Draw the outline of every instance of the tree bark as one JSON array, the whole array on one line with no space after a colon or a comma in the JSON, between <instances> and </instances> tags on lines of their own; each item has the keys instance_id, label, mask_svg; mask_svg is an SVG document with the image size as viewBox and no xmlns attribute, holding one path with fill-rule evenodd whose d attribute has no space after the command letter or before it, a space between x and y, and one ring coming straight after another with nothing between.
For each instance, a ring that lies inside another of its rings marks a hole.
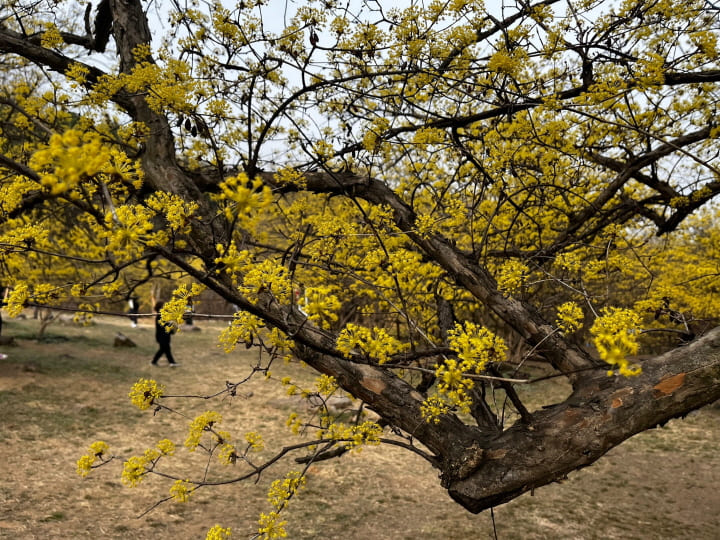
<instances>
[{"instance_id":1,"label":"tree bark","mask_svg":"<svg viewBox=\"0 0 720 540\"><path fill-rule=\"evenodd\" d=\"M508 501L528 491L564 478L571 472L590 465L612 448L634 435L662 424L673 418L686 415L691 411L720 399L720 327L697 341L644 362L642 374L634 378L609 377L603 373L588 375L565 402L532 414L532 423L519 422L487 444L467 449L465 467L454 471L444 471L442 482L454 499L472 512L478 512Z\"/></svg>"}]
</instances>

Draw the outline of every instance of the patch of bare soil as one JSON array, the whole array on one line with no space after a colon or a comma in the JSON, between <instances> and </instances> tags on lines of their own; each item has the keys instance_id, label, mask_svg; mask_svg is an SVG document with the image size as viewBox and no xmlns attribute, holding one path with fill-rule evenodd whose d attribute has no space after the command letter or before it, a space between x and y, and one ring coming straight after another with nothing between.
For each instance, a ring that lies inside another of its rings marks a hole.
<instances>
[{"instance_id":1,"label":"patch of bare soil","mask_svg":"<svg viewBox=\"0 0 720 540\"><path fill-rule=\"evenodd\" d=\"M258 515L272 510L265 497L270 482L301 466L286 458L256 482L242 482L198 490L186 504L169 501L148 512L155 503L166 496L172 482L153 476L132 490L120 484L121 460L93 472L86 480L76 475L76 461L94 439L106 440L116 455L126 457L139 454L165 436L178 444L177 455L168 462L168 472L189 471L195 478L206 464L200 453L191 454L181 446L188 431L186 418L133 409L126 394L139 377L154 377L166 385L168 393L206 395L246 376L255 358L244 351L225 356L213 344L220 326L204 325L202 332L182 333L174 338L173 347L182 368L153 368L147 364L154 350L151 327L133 329L103 321L91 329L55 329L71 339L49 344L20 338L18 347L2 351L10 356L0 363L0 538L24 539L137 538L204 538L207 529L217 523L233 528L233 537L248 538L257 530ZM709 407L686 418L640 435L618 447L593 466L570 475L567 481L542 488L494 510L495 532L500 539L629 539L670 538L717 539L720 523L720 409ZM370 447L309 467L307 485L284 514L290 539L437 539L494 538L490 511L473 516L452 502L439 485L436 472L419 457L396 447ZM200 399L167 399L189 416L210 409L223 413L223 427L241 437L245 431L259 431L267 443L261 457L268 457L284 444L296 442L284 423L296 403L285 395L279 379L285 375L310 381L313 375L294 364L273 366L273 379L253 378L236 397L211 401ZM112 337L119 329L138 343L137 349L113 349ZM213 465L212 473L229 479L235 470ZM21 323L10 323L6 331L25 331Z\"/></svg>"}]
</instances>

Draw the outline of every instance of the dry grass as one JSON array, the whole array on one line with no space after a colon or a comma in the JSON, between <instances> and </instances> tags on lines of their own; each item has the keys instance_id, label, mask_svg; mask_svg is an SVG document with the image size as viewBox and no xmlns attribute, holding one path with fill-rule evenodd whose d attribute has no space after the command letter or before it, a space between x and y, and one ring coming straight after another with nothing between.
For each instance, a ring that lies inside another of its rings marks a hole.
<instances>
[{"instance_id":1,"label":"dry grass","mask_svg":"<svg viewBox=\"0 0 720 540\"><path fill-rule=\"evenodd\" d=\"M225 356L214 344L220 326L201 322L202 332L182 333L174 338L173 347L183 366L176 370L148 366L154 348L153 329L146 324L132 330L126 323L100 319L93 327L50 326L50 340L40 343L32 339L35 321L5 321L4 334L18 337L19 347L0 349L10 357L0 363L0 453L3 473L0 485L0 538L204 538L205 531L216 522L233 528L236 537L247 537L255 530L258 514L270 510L265 496L269 482L298 466L287 459L263 476L257 484L247 482L199 490L187 504L166 503L141 518L137 517L167 494L170 482L154 477L132 490L119 482L120 461L97 471L84 480L75 474L75 462L92 440L105 439L116 454L126 456L140 453L160 438L169 437L181 446L188 421L166 414L156 416L132 408L126 395L137 378L154 376L172 393L208 394L246 376L255 357L244 351ZM710 407L665 427L638 436L607 455L594 466L574 474L561 485L551 485L495 510L499 539L586 538L716 538L720 529L720 455L720 409ZM418 457L393 447L378 447L311 466L307 486L286 513L290 538L344 539L493 538L493 527L489 511L473 516L452 502L439 486L436 472ZM293 406L279 384L257 378L242 387L243 396L209 402L202 400L172 400L188 415L211 408L223 412L225 429L238 434L255 429L263 434L268 451L293 440L284 423ZM182 472L183 463L202 467L200 457L181 449L169 463L173 471ZM286 374L309 381L313 376L296 364L273 368L277 378ZM136 349L113 349L111 340L119 330L139 343ZM217 467L217 474L228 474L228 470Z\"/></svg>"}]
</instances>

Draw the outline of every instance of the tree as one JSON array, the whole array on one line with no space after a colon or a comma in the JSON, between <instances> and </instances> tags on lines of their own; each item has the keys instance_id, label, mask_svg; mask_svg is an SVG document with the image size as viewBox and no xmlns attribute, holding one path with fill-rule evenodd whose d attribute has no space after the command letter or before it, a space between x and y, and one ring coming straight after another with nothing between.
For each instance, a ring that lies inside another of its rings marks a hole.
<instances>
[{"instance_id":1,"label":"tree","mask_svg":"<svg viewBox=\"0 0 720 540\"><path fill-rule=\"evenodd\" d=\"M4 283L14 285L10 311L28 302L102 294L119 298L152 276L161 260L196 283L178 290L163 312L166 321L180 321L186 299L207 287L240 309L223 339L229 350L239 342L266 350L268 364L290 352L325 377L322 388L338 386L373 409L406 447L433 463L450 495L467 510L479 512L587 466L627 438L720 398L720 331L710 329L718 317L718 232L714 199L720 191L717 150L718 56L718 8L706 0L678 3L667 0L507 2L503 9L485 9L481 2L428 2L392 8L378 1L348 7L331 0L305 3L278 24L267 15L272 3L246 0L231 9L219 3L166 4L167 20L153 20L154 9L139 0L106 0L78 15L70 2L11 2L0 11L0 45L7 88L3 106L1 238ZM515 391L531 359L571 383L568 398L530 411ZM377 426L334 431L331 417L320 426L328 448L353 438L377 439ZM501 391L517 414L511 425L490 402ZM148 381L137 402L157 406L161 396ZM664 352L638 362L633 356L651 347ZM649 342L657 333L682 340ZM597 356L583 345L591 339Z\"/></svg>"}]
</instances>

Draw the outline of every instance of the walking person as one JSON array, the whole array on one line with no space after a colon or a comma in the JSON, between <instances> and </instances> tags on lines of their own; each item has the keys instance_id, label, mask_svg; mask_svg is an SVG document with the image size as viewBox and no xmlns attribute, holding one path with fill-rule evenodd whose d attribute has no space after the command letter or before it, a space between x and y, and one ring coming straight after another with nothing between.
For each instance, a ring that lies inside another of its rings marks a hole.
<instances>
[{"instance_id":1,"label":"walking person","mask_svg":"<svg viewBox=\"0 0 720 540\"><path fill-rule=\"evenodd\" d=\"M0 285L0 335L2 335L2 309L5 307L6 303L6 298L8 294L8 291L4 286Z\"/></svg>"},{"instance_id":2,"label":"walking person","mask_svg":"<svg viewBox=\"0 0 720 540\"><path fill-rule=\"evenodd\" d=\"M155 306L155 310L157 314L155 320L156 338L159 348L150 364L157 367L158 361L163 355L165 355L171 367L176 367L180 365L173 358L170 345L171 341L171 337L176 331L175 327L168 327L161 322L161 316L160 311L164 305L164 302L158 302Z\"/></svg>"}]
</instances>

